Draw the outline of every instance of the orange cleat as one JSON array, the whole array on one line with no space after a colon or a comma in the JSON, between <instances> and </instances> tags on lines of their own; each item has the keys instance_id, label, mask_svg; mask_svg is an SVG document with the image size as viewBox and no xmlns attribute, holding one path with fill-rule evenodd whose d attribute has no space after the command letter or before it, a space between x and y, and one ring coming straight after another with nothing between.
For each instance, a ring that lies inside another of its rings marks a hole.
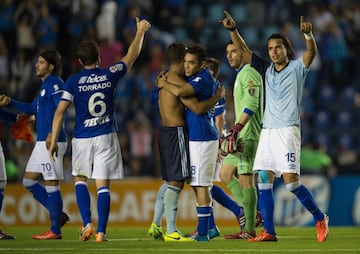
<instances>
[{"instance_id":1,"label":"orange cleat","mask_svg":"<svg viewBox=\"0 0 360 254\"><path fill-rule=\"evenodd\" d=\"M39 240L47 240L62 239L62 235L60 234L56 234L54 233L50 230L47 231L39 235L34 235L33 234L32 239Z\"/></svg>"},{"instance_id":2,"label":"orange cleat","mask_svg":"<svg viewBox=\"0 0 360 254\"><path fill-rule=\"evenodd\" d=\"M276 235L269 234L266 230L262 230L256 237L250 238L249 237L248 242L255 242L272 241L276 241L278 240L276 236Z\"/></svg>"},{"instance_id":3,"label":"orange cleat","mask_svg":"<svg viewBox=\"0 0 360 254\"><path fill-rule=\"evenodd\" d=\"M329 221L329 219L328 215L324 214L324 219L320 221L317 221L316 225L317 237L318 242L322 242L326 241L327 237L329 233L328 225Z\"/></svg>"}]
</instances>

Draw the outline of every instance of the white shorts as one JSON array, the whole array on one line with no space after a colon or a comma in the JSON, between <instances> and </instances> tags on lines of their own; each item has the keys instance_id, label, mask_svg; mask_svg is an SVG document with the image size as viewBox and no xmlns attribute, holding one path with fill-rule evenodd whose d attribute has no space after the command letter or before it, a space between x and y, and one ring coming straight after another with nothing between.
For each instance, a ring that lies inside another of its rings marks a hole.
<instances>
[{"instance_id":1,"label":"white shorts","mask_svg":"<svg viewBox=\"0 0 360 254\"><path fill-rule=\"evenodd\" d=\"M7 180L6 170L5 163L5 159L2 146L0 142L0 182L6 182Z\"/></svg>"},{"instance_id":2,"label":"white shorts","mask_svg":"<svg viewBox=\"0 0 360 254\"><path fill-rule=\"evenodd\" d=\"M225 157L221 156L221 159L216 161L215 169L214 174L213 181L216 182L221 182L220 175L220 170L222 166L224 158Z\"/></svg>"},{"instance_id":3,"label":"white shorts","mask_svg":"<svg viewBox=\"0 0 360 254\"><path fill-rule=\"evenodd\" d=\"M66 151L67 146L67 142L58 142L58 152L56 157L55 155L55 161L51 161L49 153L46 147L46 141L37 141L29 159L26 168L25 172L33 172L42 174L44 180L61 180L64 178L63 173L63 158Z\"/></svg>"},{"instance_id":4,"label":"white shorts","mask_svg":"<svg viewBox=\"0 0 360 254\"><path fill-rule=\"evenodd\" d=\"M189 141L190 161L191 181L189 184L192 186L212 186L216 163L218 150L218 139L213 141Z\"/></svg>"},{"instance_id":5,"label":"white shorts","mask_svg":"<svg viewBox=\"0 0 360 254\"><path fill-rule=\"evenodd\" d=\"M90 138L72 138L72 176L83 176L94 179L123 179L123 167L121 151L117 134L115 132Z\"/></svg>"},{"instance_id":6,"label":"white shorts","mask_svg":"<svg viewBox=\"0 0 360 254\"><path fill-rule=\"evenodd\" d=\"M295 126L289 126L291 127L272 129L262 129L254 163L253 171L266 170L273 171L277 177L281 177L282 173L293 173L300 174L300 158L301 140L300 131L299 127Z\"/></svg>"}]
</instances>

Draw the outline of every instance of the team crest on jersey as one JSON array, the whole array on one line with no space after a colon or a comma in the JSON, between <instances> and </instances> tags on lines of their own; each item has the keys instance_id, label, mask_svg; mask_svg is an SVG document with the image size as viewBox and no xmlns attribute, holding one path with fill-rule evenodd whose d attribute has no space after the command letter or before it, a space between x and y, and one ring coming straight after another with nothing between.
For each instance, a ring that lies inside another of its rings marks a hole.
<instances>
[{"instance_id":1,"label":"team crest on jersey","mask_svg":"<svg viewBox=\"0 0 360 254\"><path fill-rule=\"evenodd\" d=\"M40 94L42 97L45 96L46 92L45 89L42 89L40 93Z\"/></svg>"},{"instance_id":2,"label":"team crest on jersey","mask_svg":"<svg viewBox=\"0 0 360 254\"><path fill-rule=\"evenodd\" d=\"M114 66L112 66L109 68L110 72L115 73L117 70L118 69Z\"/></svg>"},{"instance_id":3,"label":"team crest on jersey","mask_svg":"<svg viewBox=\"0 0 360 254\"><path fill-rule=\"evenodd\" d=\"M115 66L118 71L122 71L123 69L123 64L115 64Z\"/></svg>"},{"instance_id":4,"label":"team crest on jersey","mask_svg":"<svg viewBox=\"0 0 360 254\"><path fill-rule=\"evenodd\" d=\"M250 96L254 96L255 92L254 81L252 80L249 81L249 86L248 91Z\"/></svg>"}]
</instances>

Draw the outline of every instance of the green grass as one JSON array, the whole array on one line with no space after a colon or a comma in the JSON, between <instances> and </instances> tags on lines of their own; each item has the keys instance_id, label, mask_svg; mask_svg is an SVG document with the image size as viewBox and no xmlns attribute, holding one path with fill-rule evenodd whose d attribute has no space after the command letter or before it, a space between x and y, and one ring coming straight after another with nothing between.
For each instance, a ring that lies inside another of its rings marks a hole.
<instances>
[{"instance_id":1,"label":"green grass","mask_svg":"<svg viewBox=\"0 0 360 254\"><path fill-rule=\"evenodd\" d=\"M43 227L21 227L7 228L7 232L16 235L16 240L0 241L0 253L13 254L17 253L26 254L42 254L46 253L55 254L59 253L88 254L103 253L101 254L114 253L140 253L153 254L184 253L188 254L195 253L254 253L258 254L267 253L332 253L360 253L360 227L330 227L330 235L327 241L319 244L316 240L315 228L311 227L292 228L286 227L277 227L278 242L272 242L252 243L242 240L227 240L223 238L224 234L236 232L238 228L232 227L222 227L220 236L208 242L194 242L168 243L156 241L147 235L147 228L136 227L126 228L109 226L107 234L110 240L104 243L96 243L93 237L89 242L80 242L78 239L78 228L71 225L66 225L63 229L63 240L32 240L30 235L41 233L47 229ZM183 232L190 232L193 228L181 228Z\"/></svg>"}]
</instances>

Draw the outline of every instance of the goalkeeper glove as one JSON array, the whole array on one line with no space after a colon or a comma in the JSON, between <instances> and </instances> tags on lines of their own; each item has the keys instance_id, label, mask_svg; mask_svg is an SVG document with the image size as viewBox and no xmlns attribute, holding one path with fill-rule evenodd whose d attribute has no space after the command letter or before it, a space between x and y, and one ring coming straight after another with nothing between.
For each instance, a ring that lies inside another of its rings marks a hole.
<instances>
[{"instance_id":1,"label":"goalkeeper glove","mask_svg":"<svg viewBox=\"0 0 360 254\"><path fill-rule=\"evenodd\" d=\"M237 152L238 148L237 140L237 136L240 132L244 126L242 124L238 123L234 125L231 131L231 135L228 138L228 152L231 153Z\"/></svg>"}]
</instances>

